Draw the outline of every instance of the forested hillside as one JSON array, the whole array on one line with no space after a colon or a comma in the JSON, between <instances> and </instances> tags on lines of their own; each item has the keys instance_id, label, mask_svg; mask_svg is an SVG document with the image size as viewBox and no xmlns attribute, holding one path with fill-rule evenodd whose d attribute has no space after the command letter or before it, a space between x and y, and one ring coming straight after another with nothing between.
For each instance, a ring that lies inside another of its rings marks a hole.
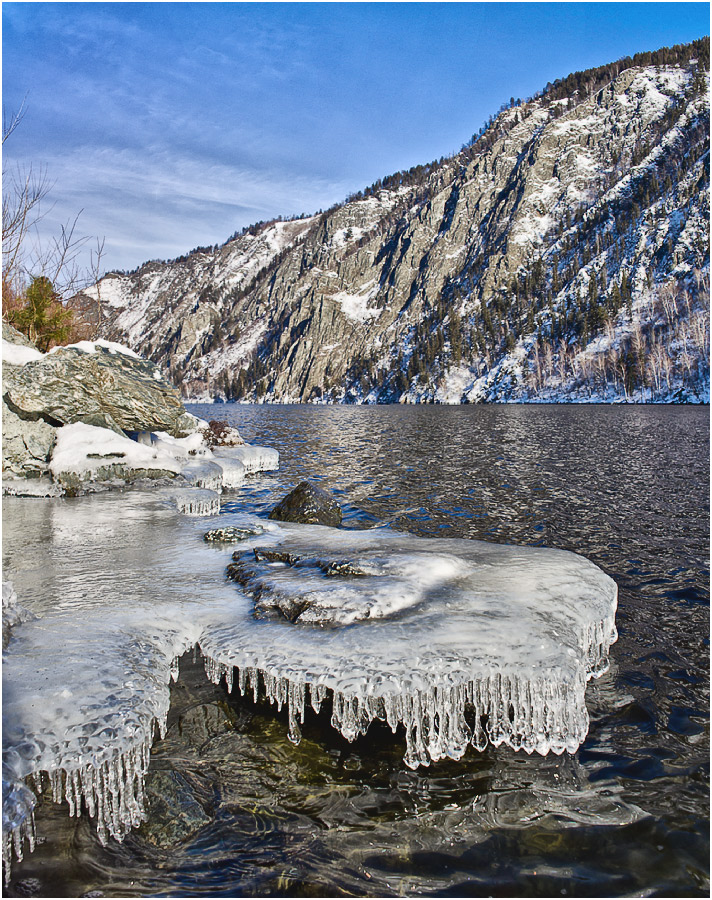
<instances>
[{"instance_id":1,"label":"forested hillside","mask_svg":"<svg viewBox=\"0 0 712 900\"><path fill-rule=\"evenodd\" d=\"M560 79L529 100L510 99L456 155L388 176L327 211L293 220L260 223L234 235L220 247L199 248L178 260L148 262L132 273L112 273L75 300L75 306L99 326L102 336L123 341L168 369L187 397L238 400L365 402L473 402L550 400L709 401L709 38L691 44L639 55Z\"/></svg>"}]
</instances>

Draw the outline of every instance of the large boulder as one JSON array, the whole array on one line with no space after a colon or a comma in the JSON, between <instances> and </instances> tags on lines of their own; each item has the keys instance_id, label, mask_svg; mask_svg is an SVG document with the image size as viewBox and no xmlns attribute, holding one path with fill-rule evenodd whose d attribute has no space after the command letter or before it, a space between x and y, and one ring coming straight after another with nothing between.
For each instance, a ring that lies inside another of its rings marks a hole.
<instances>
[{"instance_id":1,"label":"large boulder","mask_svg":"<svg viewBox=\"0 0 712 900\"><path fill-rule=\"evenodd\" d=\"M164 380L157 366L116 345L100 342L83 342L77 345L54 350L40 358L18 366L11 366L3 385L5 402L21 417L40 416L52 424L69 424L81 422L118 431L164 431L176 437L186 436L196 430L197 420L186 412L176 389Z\"/></svg>"},{"instance_id":2,"label":"large boulder","mask_svg":"<svg viewBox=\"0 0 712 900\"><path fill-rule=\"evenodd\" d=\"M14 345L28 347L38 351L35 345L23 334L8 323L4 321L2 323L2 337L4 341Z\"/></svg>"},{"instance_id":3,"label":"large boulder","mask_svg":"<svg viewBox=\"0 0 712 900\"><path fill-rule=\"evenodd\" d=\"M44 357L29 339L4 321L2 327L3 396L2 405L2 464L3 472L32 477L44 474L56 439L56 429L37 414L24 414L5 403L4 393L12 380L12 375L28 362Z\"/></svg>"},{"instance_id":4,"label":"large boulder","mask_svg":"<svg viewBox=\"0 0 712 900\"><path fill-rule=\"evenodd\" d=\"M324 490L304 480L269 513L269 519L287 522L294 522L306 524L316 524L337 527L342 523L342 511L337 502Z\"/></svg>"},{"instance_id":5,"label":"large boulder","mask_svg":"<svg viewBox=\"0 0 712 900\"><path fill-rule=\"evenodd\" d=\"M3 399L2 406L2 471L27 476L37 476L47 472L47 464L56 440L56 429L38 416L22 418L7 405Z\"/></svg>"}]
</instances>

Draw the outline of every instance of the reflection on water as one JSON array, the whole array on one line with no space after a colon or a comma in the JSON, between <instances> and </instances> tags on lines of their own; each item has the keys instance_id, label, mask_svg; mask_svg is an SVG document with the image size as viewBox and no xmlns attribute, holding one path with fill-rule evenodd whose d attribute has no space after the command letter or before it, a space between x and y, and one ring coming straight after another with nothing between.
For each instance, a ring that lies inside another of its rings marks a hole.
<instances>
[{"instance_id":1,"label":"reflection on water","mask_svg":"<svg viewBox=\"0 0 712 900\"><path fill-rule=\"evenodd\" d=\"M708 896L708 645L709 547L708 411L703 409L620 407L265 407L225 405L192 409L204 418L228 418L248 440L277 447L282 455L280 472L256 477L223 504L227 509L250 508L265 512L302 478L320 481L343 504L346 524L355 528L386 520L413 533L554 546L583 553L615 578L620 588L619 641L612 649L612 670L586 691L592 729L576 757L529 757L500 748L411 772L402 764L403 740L378 726L352 745L328 727L328 709L308 719L298 748L287 742L285 718L267 706L247 703L206 682L199 661L183 658L165 740L156 744L148 799L174 823L168 831L148 823L124 841L102 849L88 820L68 820L66 809L47 804L39 820L46 841L15 871L9 895L79 896L95 890L107 895L176 894L318 896L351 895L549 896L654 895ZM182 803L169 815L177 784Z\"/></svg>"}]
</instances>

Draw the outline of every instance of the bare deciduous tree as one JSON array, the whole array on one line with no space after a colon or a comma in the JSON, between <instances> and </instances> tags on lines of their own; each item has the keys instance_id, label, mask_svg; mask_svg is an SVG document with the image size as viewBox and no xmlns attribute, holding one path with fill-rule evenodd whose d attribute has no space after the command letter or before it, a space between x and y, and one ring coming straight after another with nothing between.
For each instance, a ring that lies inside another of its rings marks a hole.
<instances>
[{"instance_id":1,"label":"bare deciduous tree","mask_svg":"<svg viewBox=\"0 0 712 900\"><path fill-rule=\"evenodd\" d=\"M45 168L19 166L3 166L2 249L2 292L4 309L16 299L22 296L33 278L41 277L49 279L57 296L64 301L81 289L97 281L101 274L99 269L103 252L103 241L97 241L97 250L92 253L89 267L83 264L81 258L88 248L90 238L79 234L78 223L82 211L59 227L59 232L48 238L40 236L39 225L54 207L49 198L53 185ZM20 124L25 114L24 99L19 111L8 116L3 114L3 145Z\"/></svg>"}]
</instances>

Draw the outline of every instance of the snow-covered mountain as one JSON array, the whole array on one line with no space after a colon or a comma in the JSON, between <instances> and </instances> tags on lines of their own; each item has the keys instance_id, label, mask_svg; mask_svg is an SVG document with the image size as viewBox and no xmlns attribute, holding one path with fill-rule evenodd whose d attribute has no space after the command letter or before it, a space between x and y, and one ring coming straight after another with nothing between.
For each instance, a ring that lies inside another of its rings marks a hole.
<instances>
[{"instance_id":1,"label":"snow-covered mountain","mask_svg":"<svg viewBox=\"0 0 712 900\"><path fill-rule=\"evenodd\" d=\"M218 247L198 250L171 262L148 262L131 274L109 274L74 303L99 325L100 336L120 341L166 367L188 398L370 402L474 402L532 400L709 401L709 38L694 44L648 54L562 79L532 99L507 106L457 155L386 178L342 204L314 217L256 225Z\"/></svg>"}]
</instances>

